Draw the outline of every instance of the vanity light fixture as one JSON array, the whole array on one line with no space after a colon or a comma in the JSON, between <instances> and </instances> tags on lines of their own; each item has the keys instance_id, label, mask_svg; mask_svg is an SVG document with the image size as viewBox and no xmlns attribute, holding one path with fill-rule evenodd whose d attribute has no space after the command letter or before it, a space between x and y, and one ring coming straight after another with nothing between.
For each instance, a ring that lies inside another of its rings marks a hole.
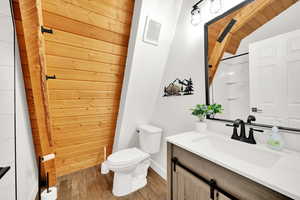
<instances>
[{"instance_id":1,"label":"vanity light fixture","mask_svg":"<svg viewBox=\"0 0 300 200\"><path fill-rule=\"evenodd\" d=\"M199 5L205 0L200 0L192 7L191 16L191 24L195 26L199 25L201 21L201 10ZM210 0L210 12L213 14L217 14L220 10L221 12L222 6L222 0Z\"/></svg>"},{"instance_id":2,"label":"vanity light fixture","mask_svg":"<svg viewBox=\"0 0 300 200\"><path fill-rule=\"evenodd\" d=\"M205 0L201 0L195 4L192 9L191 14L191 24L195 26L199 25L201 21L201 11L199 5Z\"/></svg>"},{"instance_id":3,"label":"vanity light fixture","mask_svg":"<svg viewBox=\"0 0 300 200\"><path fill-rule=\"evenodd\" d=\"M209 0L211 1L210 6L210 10L211 14L217 14L220 10L221 12L222 6L222 0Z\"/></svg>"}]
</instances>

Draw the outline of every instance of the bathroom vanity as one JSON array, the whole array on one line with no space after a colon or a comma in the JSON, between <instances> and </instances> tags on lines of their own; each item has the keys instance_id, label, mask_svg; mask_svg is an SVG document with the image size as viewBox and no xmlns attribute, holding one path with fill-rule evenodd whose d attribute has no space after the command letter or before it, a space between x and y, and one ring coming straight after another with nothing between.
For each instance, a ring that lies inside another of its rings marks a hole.
<instances>
[{"instance_id":1,"label":"bathroom vanity","mask_svg":"<svg viewBox=\"0 0 300 200\"><path fill-rule=\"evenodd\" d=\"M300 173L299 169L300 161L300 153L288 151L287 150L279 152L268 149L265 145L258 145L248 144L233 140L223 135L207 131L203 133L195 132L189 132L177 135L167 138L168 144L168 200L206 200L210 199L221 200L233 199L254 200L277 200L300 199Z\"/></svg>"}]
</instances>

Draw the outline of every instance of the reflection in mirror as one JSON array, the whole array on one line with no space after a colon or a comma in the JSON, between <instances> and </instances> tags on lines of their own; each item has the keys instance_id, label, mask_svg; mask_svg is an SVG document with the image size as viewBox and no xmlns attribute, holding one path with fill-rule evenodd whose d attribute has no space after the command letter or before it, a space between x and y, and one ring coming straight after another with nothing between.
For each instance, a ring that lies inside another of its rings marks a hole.
<instances>
[{"instance_id":1,"label":"reflection in mirror","mask_svg":"<svg viewBox=\"0 0 300 200\"><path fill-rule=\"evenodd\" d=\"M218 18L207 24L207 49L209 98L209 104L218 103L223 105L224 109L223 114L219 116L221 119L232 120L239 118L245 120L249 114L255 115L258 123L262 124L289 127L300 129L300 80L299 76L300 72L300 3L296 0L258 0L254 1L247 1L223 16Z\"/></svg>"}]
</instances>

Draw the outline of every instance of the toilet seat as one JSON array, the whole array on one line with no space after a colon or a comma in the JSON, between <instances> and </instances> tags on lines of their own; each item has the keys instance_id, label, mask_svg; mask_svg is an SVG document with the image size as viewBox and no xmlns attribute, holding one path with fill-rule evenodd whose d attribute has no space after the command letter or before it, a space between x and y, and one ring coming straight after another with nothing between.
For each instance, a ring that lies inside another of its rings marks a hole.
<instances>
[{"instance_id":1,"label":"toilet seat","mask_svg":"<svg viewBox=\"0 0 300 200\"><path fill-rule=\"evenodd\" d=\"M107 158L107 163L110 167L115 168L121 168L131 166L138 163L143 160L151 156L149 154L142 151L137 148L128 148L130 149L125 149L114 153Z\"/></svg>"}]
</instances>

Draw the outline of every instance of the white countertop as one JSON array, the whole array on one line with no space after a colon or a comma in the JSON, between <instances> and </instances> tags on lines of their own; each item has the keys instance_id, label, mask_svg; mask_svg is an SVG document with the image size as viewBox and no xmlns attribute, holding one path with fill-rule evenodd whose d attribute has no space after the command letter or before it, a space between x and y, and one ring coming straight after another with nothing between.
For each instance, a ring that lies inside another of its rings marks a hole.
<instances>
[{"instance_id":1,"label":"white countertop","mask_svg":"<svg viewBox=\"0 0 300 200\"><path fill-rule=\"evenodd\" d=\"M195 132L188 132L169 137L168 136L167 141L217 164L261 184L296 200L300 200L300 153L286 150L281 151L271 150L265 145L254 145L232 140L227 136L207 131L203 133Z\"/></svg>"}]
</instances>

